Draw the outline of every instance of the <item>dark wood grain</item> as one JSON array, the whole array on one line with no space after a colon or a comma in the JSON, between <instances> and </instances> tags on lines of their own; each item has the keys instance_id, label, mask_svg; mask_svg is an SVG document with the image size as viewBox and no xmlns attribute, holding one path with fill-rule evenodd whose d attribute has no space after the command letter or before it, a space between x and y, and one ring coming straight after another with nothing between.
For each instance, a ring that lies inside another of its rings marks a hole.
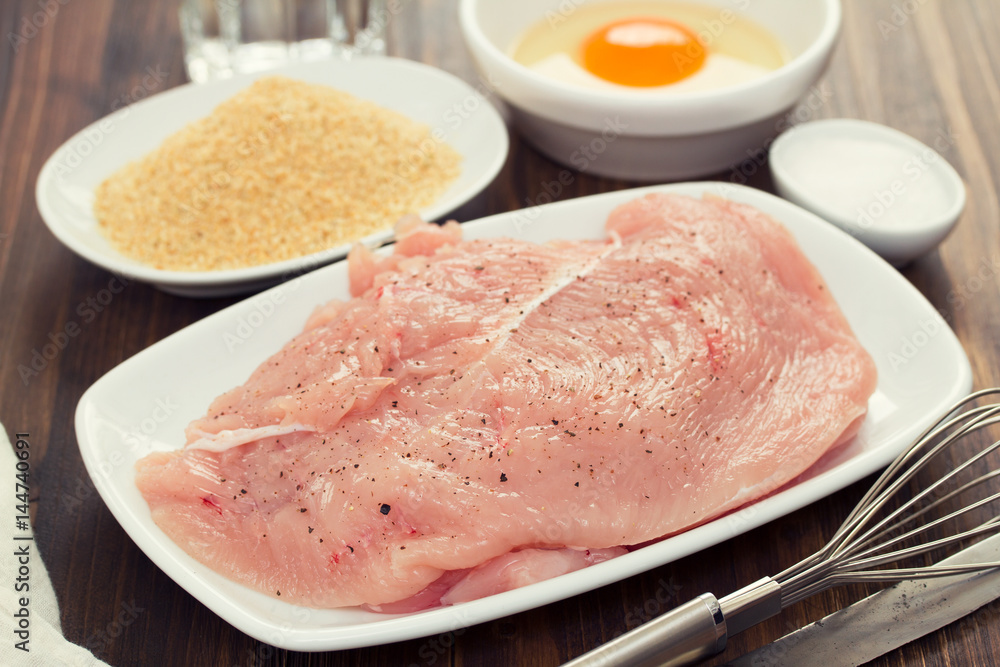
<instances>
[{"instance_id":1,"label":"dark wood grain","mask_svg":"<svg viewBox=\"0 0 1000 667\"><path fill-rule=\"evenodd\" d=\"M353 651L303 655L270 648L233 629L162 574L128 538L97 495L83 467L73 428L73 412L83 392L108 370L161 338L231 303L232 299L191 300L172 296L133 282L91 318L85 304L108 285L111 275L68 252L44 227L34 202L34 184L43 161L79 129L109 113L119 103L185 82L175 2L146 3L135 0L8 0L0 5L0 288L2 315L0 319L0 418L9 432L30 432L34 450L34 512L38 543L60 601L64 634L112 665L367 665L553 666L621 633L673 605L710 590L721 595L788 566L818 548L865 490L864 481L788 516L699 553L622 582L548 606L445 635ZM970 355L977 387L1000 384L1000 243L1000 122L1000 39L1000 5L994 0L846 0L844 33L822 86L829 86L830 99L805 117L857 117L889 124L930 143L940 136L954 137L944 154L968 183L969 203L959 226L941 247L902 271L949 321ZM390 26L392 53L439 66L475 84L478 78L459 37L454 0L412 0ZM1000 603L875 661L876 665L993 665L1000 654ZM527 205L563 170L512 135L511 154L495 183L455 214L462 221ZM865 592L852 588L822 594L732 639L719 664L845 605ZM71 322L81 329L36 375L23 379L17 369ZM629 187L630 183L575 174L560 199ZM15 49L9 38L47 4L59 10ZM751 186L772 188L766 165L750 177ZM139 91L148 67L161 74L153 90ZM913 392L935 391L930 378ZM917 8L901 20L896 7Z\"/></svg>"}]
</instances>

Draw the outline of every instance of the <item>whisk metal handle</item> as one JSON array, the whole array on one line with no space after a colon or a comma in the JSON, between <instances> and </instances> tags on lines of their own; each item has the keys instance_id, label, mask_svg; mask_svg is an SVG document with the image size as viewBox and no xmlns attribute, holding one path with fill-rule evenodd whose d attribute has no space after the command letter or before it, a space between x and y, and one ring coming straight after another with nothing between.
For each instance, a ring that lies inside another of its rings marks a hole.
<instances>
[{"instance_id":1,"label":"whisk metal handle","mask_svg":"<svg viewBox=\"0 0 1000 667\"><path fill-rule=\"evenodd\" d=\"M765 577L721 599L721 605L726 624L728 636L732 636L769 618L778 614L782 609L782 590L781 585L770 577Z\"/></svg>"},{"instance_id":2,"label":"whisk metal handle","mask_svg":"<svg viewBox=\"0 0 1000 667\"><path fill-rule=\"evenodd\" d=\"M719 601L713 594L706 593L672 610L565 664L564 667L649 667L658 666L671 667L684 665L719 652L724 649L727 641L726 624Z\"/></svg>"},{"instance_id":3,"label":"whisk metal handle","mask_svg":"<svg viewBox=\"0 0 1000 667\"><path fill-rule=\"evenodd\" d=\"M726 647L727 638L781 611L780 585L768 577L725 597L721 602L712 594L706 593L567 663L562 667L679 667L719 653Z\"/></svg>"}]
</instances>

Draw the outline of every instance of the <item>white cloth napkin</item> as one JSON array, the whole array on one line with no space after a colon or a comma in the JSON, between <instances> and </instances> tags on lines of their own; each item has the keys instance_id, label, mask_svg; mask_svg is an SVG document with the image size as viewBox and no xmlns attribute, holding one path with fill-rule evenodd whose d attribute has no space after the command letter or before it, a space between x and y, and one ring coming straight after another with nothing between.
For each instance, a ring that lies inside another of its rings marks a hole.
<instances>
[{"instance_id":1,"label":"white cloth napkin","mask_svg":"<svg viewBox=\"0 0 1000 667\"><path fill-rule=\"evenodd\" d=\"M23 512L18 510L21 501L16 495L25 491L17 487L18 459L5 429L0 423L0 476L5 480L0 486L3 497L0 501L0 521L6 522L6 528L0 532L7 537L0 548L0 665L15 667L49 667L58 666L91 667L106 665L85 649L69 642L62 635L58 604L52 585L33 538L33 528L20 529L17 523ZM28 487L34 489L33 469L36 452L32 451L32 439L26 437L28 456ZM20 650L19 645L29 650Z\"/></svg>"}]
</instances>

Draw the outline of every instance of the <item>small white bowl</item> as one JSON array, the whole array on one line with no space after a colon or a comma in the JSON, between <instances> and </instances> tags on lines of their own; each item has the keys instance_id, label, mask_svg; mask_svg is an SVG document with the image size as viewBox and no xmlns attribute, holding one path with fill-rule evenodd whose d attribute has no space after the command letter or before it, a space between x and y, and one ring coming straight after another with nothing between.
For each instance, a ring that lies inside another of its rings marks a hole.
<instances>
[{"instance_id":1,"label":"small white bowl","mask_svg":"<svg viewBox=\"0 0 1000 667\"><path fill-rule=\"evenodd\" d=\"M717 7L722 17L727 10L742 14L770 30L789 50L791 61L757 80L712 91L656 96L628 92L611 93L583 88L544 76L514 61L507 53L512 43L530 26L548 16L558 16L589 0L460 0L459 15L462 34L487 85L510 106L512 118L525 138L554 160L589 173L636 180L677 180L717 173L761 151L782 127L783 116L803 97L824 71L841 25L840 0L699 0L701 4Z\"/></svg>"},{"instance_id":2,"label":"small white bowl","mask_svg":"<svg viewBox=\"0 0 1000 667\"><path fill-rule=\"evenodd\" d=\"M851 234L891 263L900 266L930 251L946 237L958 220L966 201L965 185L955 170L936 150L901 132L880 124L852 119L830 119L801 124L781 135L771 146L770 165L776 188L781 196L819 215ZM933 142L942 150L947 150L953 139L942 133Z\"/></svg>"},{"instance_id":3,"label":"small white bowl","mask_svg":"<svg viewBox=\"0 0 1000 667\"><path fill-rule=\"evenodd\" d=\"M94 193L98 185L119 168L155 149L169 136L196 119L206 116L219 104L261 77L276 74L343 90L424 123L462 156L461 172L456 182L432 205L418 212L426 220L438 219L466 202L491 183L505 161L509 144L505 124L495 109L471 86L444 71L420 63L396 58L374 57L292 64L278 69L201 84L182 85L120 109L80 131L56 150L43 166L36 185L36 199L42 218L56 238L78 255L110 271L138 281L151 283L167 292L185 296L212 297L256 291L345 257L349 244L286 261L240 269L196 272L155 269L125 256L112 247L99 230L93 211ZM367 243L377 243L391 239L394 220L386 220L385 229L362 240ZM462 105L461 116L453 110Z\"/></svg>"}]
</instances>

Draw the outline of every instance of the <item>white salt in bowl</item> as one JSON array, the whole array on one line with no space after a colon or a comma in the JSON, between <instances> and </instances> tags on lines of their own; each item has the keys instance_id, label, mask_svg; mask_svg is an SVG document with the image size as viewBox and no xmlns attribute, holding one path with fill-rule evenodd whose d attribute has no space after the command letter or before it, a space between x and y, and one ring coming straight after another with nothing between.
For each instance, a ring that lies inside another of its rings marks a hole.
<instances>
[{"instance_id":1,"label":"white salt in bowl","mask_svg":"<svg viewBox=\"0 0 1000 667\"><path fill-rule=\"evenodd\" d=\"M800 124L779 137L771 147L770 166L777 191L784 198L809 210L846 231L894 265L901 266L927 253L943 241L958 221L966 200L965 185L956 171L938 151L947 151L954 140L943 132L932 140L933 148L904 133L880 124L852 119L832 119Z\"/></svg>"},{"instance_id":2,"label":"white salt in bowl","mask_svg":"<svg viewBox=\"0 0 1000 667\"><path fill-rule=\"evenodd\" d=\"M830 57L841 23L840 0L696 0L719 9L718 25L691 26L697 33L723 29L734 11L767 28L789 51L790 61L757 80L709 91L659 96L591 90L555 80L512 60L507 51L529 26L550 16L559 16L591 0L460 0L459 15L462 33L486 86L508 104L514 124L528 141L552 159L581 171L606 176L645 181L680 180L717 173L763 150L783 127L784 117L819 79Z\"/></svg>"}]
</instances>

